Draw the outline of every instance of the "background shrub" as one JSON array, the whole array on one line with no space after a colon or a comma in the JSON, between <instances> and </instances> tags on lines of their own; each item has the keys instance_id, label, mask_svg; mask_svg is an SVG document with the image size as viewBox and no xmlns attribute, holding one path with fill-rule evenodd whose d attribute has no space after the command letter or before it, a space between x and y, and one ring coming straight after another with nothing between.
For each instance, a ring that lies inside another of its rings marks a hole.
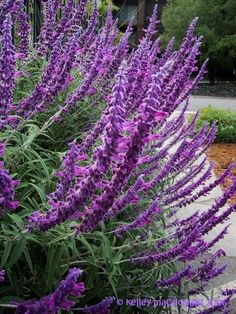
<instances>
[{"instance_id":1,"label":"background shrub","mask_svg":"<svg viewBox=\"0 0 236 314\"><path fill-rule=\"evenodd\" d=\"M200 109L200 114L197 123L197 129L201 128L204 123L208 123L211 125L216 122L217 128L217 134L215 140L216 143L222 143L220 142L229 143L236 143L236 113L228 110L218 109L217 109L213 107L208 107L201 110Z\"/></svg>"}]
</instances>

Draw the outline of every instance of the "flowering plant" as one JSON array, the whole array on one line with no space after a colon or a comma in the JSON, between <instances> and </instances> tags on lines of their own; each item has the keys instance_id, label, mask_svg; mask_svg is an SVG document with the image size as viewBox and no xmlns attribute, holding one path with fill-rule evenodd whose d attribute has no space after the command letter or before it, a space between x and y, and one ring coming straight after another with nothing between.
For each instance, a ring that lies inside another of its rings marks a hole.
<instances>
[{"instance_id":1,"label":"flowering plant","mask_svg":"<svg viewBox=\"0 0 236 314\"><path fill-rule=\"evenodd\" d=\"M1 266L6 272L4 296L16 294L9 307L16 308L16 313L56 313L61 310L89 313L109 313L111 308L115 313L120 310L113 295L120 298L139 296L166 299L176 297L186 299L191 295L203 292L209 280L222 273L226 266L217 267L217 259L226 253L219 249L208 261L204 256L227 232L227 227L211 241L206 241L205 236L216 226L225 221L236 208L234 204L221 211L235 190L236 181L224 192L206 212L196 212L185 218L181 217L181 209L207 194L230 176L235 165L231 165L219 178L209 183L213 166L204 158L204 153L214 139L217 127L204 125L197 133L195 127L197 113L189 124L184 120L191 92L203 77L206 70L207 60L199 69L197 59L200 53L201 39L193 35L197 19L193 20L179 49L174 52L172 39L163 54L160 53L160 39L152 40L157 24L156 6L144 36L135 50L129 53L128 39L132 31L132 21L126 31L117 41L119 33L110 8L107 13L105 24L100 27L96 1L93 2L93 10L87 10L88 0L78 2L68 0L64 6L57 0L44 0L44 22L36 47L31 51L29 43L30 28L22 0L4 0L0 7L1 43L0 66L0 95L1 146L0 153L4 160L0 165L0 207L2 233L0 247L2 253ZM78 134L74 133L84 110L96 112L96 122L85 118L85 128ZM71 269L67 277L55 288L69 268L78 264L84 271L83 283L76 283L81 272L77 269ZM223 303L201 313L207 313L227 307L231 298L227 295L222 295ZM12 45L12 24L17 26L18 45ZM70 130L66 137L58 137L59 145L53 134L62 133L67 126ZM186 104L182 111L175 112L179 105L186 100ZM198 268L192 265L195 260L202 261ZM122 313L131 313L132 309L122 309ZM157 311L162 313L166 309L159 307ZM27 86L26 94L22 94L22 89Z\"/></svg>"}]
</instances>

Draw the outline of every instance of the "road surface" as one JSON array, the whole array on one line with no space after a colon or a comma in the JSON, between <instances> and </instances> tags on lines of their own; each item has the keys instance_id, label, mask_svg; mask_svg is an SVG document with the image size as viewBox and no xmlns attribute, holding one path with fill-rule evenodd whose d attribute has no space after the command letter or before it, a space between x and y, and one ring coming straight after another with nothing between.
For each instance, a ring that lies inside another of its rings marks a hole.
<instances>
[{"instance_id":1,"label":"road surface","mask_svg":"<svg viewBox=\"0 0 236 314\"><path fill-rule=\"evenodd\" d=\"M217 97L199 96L194 96L190 97L190 104L188 110L191 111L196 111L202 108L207 107L210 105L218 109L228 109L236 112L236 98L227 98ZM182 105L177 109L179 110L184 106Z\"/></svg>"}]
</instances>

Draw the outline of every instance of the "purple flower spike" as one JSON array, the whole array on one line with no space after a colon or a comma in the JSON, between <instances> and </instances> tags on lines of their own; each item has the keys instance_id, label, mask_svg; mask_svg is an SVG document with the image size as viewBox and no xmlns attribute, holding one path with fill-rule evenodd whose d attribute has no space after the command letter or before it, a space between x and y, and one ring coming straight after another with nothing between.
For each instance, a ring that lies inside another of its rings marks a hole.
<instances>
[{"instance_id":1,"label":"purple flower spike","mask_svg":"<svg viewBox=\"0 0 236 314\"><path fill-rule=\"evenodd\" d=\"M161 209L158 206L157 202L153 202L153 203L148 209L143 212L131 223L124 225L121 226L115 230L115 233L117 237L120 237L122 233L124 233L134 229L145 227L147 225L151 224L152 220L152 216L156 214L160 214L161 213Z\"/></svg>"},{"instance_id":2,"label":"purple flower spike","mask_svg":"<svg viewBox=\"0 0 236 314\"><path fill-rule=\"evenodd\" d=\"M15 84L14 80L15 64L15 49L12 43L12 19L10 14L8 14L5 19L3 23L2 37L0 37L1 42L0 44L1 48L0 55L0 93L1 97L0 98L0 129L4 127L7 123L8 114L12 108L13 104L13 89Z\"/></svg>"},{"instance_id":3,"label":"purple flower spike","mask_svg":"<svg viewBox=\"0 0 236 314\"><path fill-rule=\"evenodd\" d=\"M107 123L105 129L105 133L103 137L103 145L97 149L94 155L95 164L89 168L88 175L76 185L74 189L71 189L71 193L68 197L66 202L53 203L51 209L45 214L34 213L29 218L29 227L31 230L37 228L41 230L46 230L59 223L63 222L77 212L79 206L83 206L87 200L93 193L97 183L108 169L111 162L111 159L115 153L115 149L118 141L121 137L123 118L125 112L123 107L125 89L124 90L123 84L126 79L125 73L126 63L124 62L120 68L120 70L117 76L117 83L113 89L113 95L107 116Z\"/></svg>"},{"instance_id":4,"label":"purple flower spike","mask_svg":"<svg viewBox=\"0 0 236 314\"><path fill-rule=\"evenodd\" d=\"M5 270L0 270L0 282L3 282L5 279Z\"/></svg>"},{"instance_id":5,"label":"purple flower spike","mask_svg":"<svg viewBox=\"0 0 236 314\"><path fill-rule=\"evenodd\" d=\"M111 312L109 308L110 308L111 304L115 301L115 297L106 297L99 303L95 305L91 306L87 306L83 308L80 309L81 314L82 313L89 314L110 314Z\"/></svg>"},{"instance_id":6,"label":"purple flower spike","mask_svg":"<svg viewBox=\"0 0 236 314\"><path fill-rule=\"evenodd\" d=\"M168 278L166 278L160 281L157 281L156 284L157 287L170 286L175 285L173 286L178 286L181 284L181 280L186 277L189 278L194 274L192 267L189 264L187 267L180 271L176 273L172 276Z\"/></svg>"},{"instance_id":7,"label":"purple flower spike","mask_svg":"<svg viewBox=\"0 0 236 314\"><path fill-rule=\"evenodd\" d=\"M18 201L15 200L15 187L21 182L18 180L14 180L10 177L9 172L8 170L4 168L4 162L0 160L0 217L4 216L7 212L11 210L15 210L19 205ZM0 142L0 156L1 158L4 152L4 144Z\"/></svg>"},{"instance_id":8,"label":"purple flower spike","mask_svg":"<svg viewBox=\"0 0 236 314\"><path fill-rule=\"evenodd\" d=\"M19 31L20 43L18 48L18 52L26 57L28 53L29 47L30 27L29 23L28 22L28 16L25 10L24 0L16 0L15 9L13 15L14 19L18 24Z\"/></svg>"},{"instance_id":9,"label":"purple flower spike","mask_svg":"<svg viewBox=\"0 0 236 314\"><path fill-rule=\"evenodd\" d=\"M75 179L77 170L77 164L79 160L83 157L79 152L79 149L76 143L76 141L73 141L73 142L69 144L70 149L68 151L63 161L62 165L63 169L56 174L59 178L59 182L56 189L50 196L49 201L63 200L66 198L67 192L70 188L72 188L75 183Z\"/></svg>"},{"instance_id":10,"label":"purple flower spike","mask_svg":"<svg viewBox=\"0 0 236 314\"><path fill-rule=\"evenodd\" d=\"M44 297L38 301L32 300L17 304L17 308L15 314L56 314L60 310L64 310L69 311L73 307L75 303L67 299L69 295L74 295L72 296L80 297L84 291L85 287L83 282L77 283L77 278L81 275L82 271L78 269L74 268L69 271L69 273L65 280L62 281L53 293L49 295Z\"/></svg>"},{"instance_id":11,"label":"purple flower spike","mask_svg":"<svg viewBox=\"0 0 236 314\"><path fill-rule=\"evenodd\" d=\"M224 289L226 290L222 291L222 295L227 296L231 296L235 294L236 294L236 289L235 288L233 289Z\"/></svg>"},{"instance_id":12,"label":"purple flower spike","mask_svg":"<svg viewBox=\"0 0 236 314\"><path fill-rule=\"evenodd\" d=\"M0 4L0 35L2 34L2 30L4 21L6 17L8 14L13 12L15 8L15 5L16 1L14 0L2 0Z\"/></svg>"},{"instance_id":13,"label":"purple flower spike","mask_svg":"<svg viewBox=\"0 0 236 314\"><path fill-rule=\"evenodd\" d=\"M230 297L226 298L220 300L217 300L217 304L210 307L209 308L199 312L196 313L198 314L208 314L220 312L221 313L230 313L227 311L229 308Z\"/></svg>"}]
</instances>

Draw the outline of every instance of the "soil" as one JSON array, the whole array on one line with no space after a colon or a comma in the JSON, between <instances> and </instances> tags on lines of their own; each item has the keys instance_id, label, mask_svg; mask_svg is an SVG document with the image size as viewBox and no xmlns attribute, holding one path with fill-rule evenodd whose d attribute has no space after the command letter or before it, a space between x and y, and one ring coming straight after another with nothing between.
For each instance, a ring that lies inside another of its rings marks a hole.
<instances>
[{"instance_id":1,"label":"soil","mask_svg":"<svg viewBox=\"0 0 236 314\"><path fill-rule=\"evenodd\" d=\"M207 155L210 161L216 162L216 165L214 170L216 175L219 176L221 175L230 163L235 162L236 162L236 144L227 144L221 143L217 144L213 144L208 150ZM223 189L225 189L230 185L231 185L232 181L231 179L227 179L223 185L222 186ZM236 194L231 198L230 203L236 203ZM236 167L233 172L236 178Z\"/></svg>"}]
</instances>

